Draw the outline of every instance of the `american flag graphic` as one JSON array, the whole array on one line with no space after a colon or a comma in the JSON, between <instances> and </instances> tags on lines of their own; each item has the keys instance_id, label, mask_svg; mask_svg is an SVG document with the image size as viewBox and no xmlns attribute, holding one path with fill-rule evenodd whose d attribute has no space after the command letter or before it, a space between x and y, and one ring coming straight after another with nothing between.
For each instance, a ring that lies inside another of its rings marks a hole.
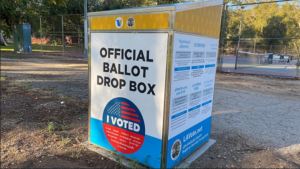
<instances>
[{"instance_id":1,"label":"american flag graphic","mask_svg":"<svg viewBox=\"0 0 300 169\"><path fill-rule=\"evenodd\" d=\"M129 104L125 102L116 102L109 108L107 112L115 116L121 117L121 118L136 122L140 123L139 116L136 112L136 110Z\"/></svg>"},{"instance_id":2,"label":"american flag graphic","mask_svg":"<svg viewBox=\"0 0 300 169\"><path fill-rule=\"evenodd\" d=\"M131 154L139 150L143 144L145 137L145 126L143 118L141 113L134 103L127 99L119 97L120 98L115 98L108 102L103 112L103 128L105 136L114 149L122 153L127 154Z\"/></svg>"}]
</instances>

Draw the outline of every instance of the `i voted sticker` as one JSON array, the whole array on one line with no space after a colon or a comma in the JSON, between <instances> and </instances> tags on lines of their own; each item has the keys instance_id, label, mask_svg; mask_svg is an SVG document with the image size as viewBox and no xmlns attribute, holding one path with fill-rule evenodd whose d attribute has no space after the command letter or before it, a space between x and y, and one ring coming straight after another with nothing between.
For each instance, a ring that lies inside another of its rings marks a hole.
<instances>
[{"instance_id":1,"label":"i voted sticker","mask_svg":"<svg viewBox=\"0 0 300 169\"><path fill-rule=\"evenodd\" d=\"M145 127L143 118L141 113L135 104L129 100L125 98L118 97L113 99L109 101L104 110L103 115L103 127L106 137L111 145L118 151L125 154L131 154L139 150L142 145L144 141L145 135Z\"/></svg>"}]
</instances>

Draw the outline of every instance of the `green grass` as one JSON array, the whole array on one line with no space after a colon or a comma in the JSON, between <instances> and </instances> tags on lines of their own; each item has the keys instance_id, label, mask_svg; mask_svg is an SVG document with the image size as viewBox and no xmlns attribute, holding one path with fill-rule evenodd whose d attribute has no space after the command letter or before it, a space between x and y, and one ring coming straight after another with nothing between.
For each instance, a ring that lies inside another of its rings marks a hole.
<instances>
[{"instance_id":1,"label":"green grass","mask_svg":"<svg viewBox=\"0 0 300 169\"><path fill-rule=\"evenodd\" d=\"M56 46L49 44L45 44L47 45L43 45L42 48L43 52L62 52L63 50L63 49L62 45L56 45ZM84 51L84 47L82 46L67 46L65 50L65 52L82 52ZM8 46L2 46L1 44L1 51L12 52L14 51L14 47L13 44L8 44ZM32 51L35 52L41 52L41 45L39 44L32 44Z\"/></svg>"},{"instance_id":2,"label":"green grass","mask_svg":"<svg viewBox=\"0 0 300 169\"><path fill-rule=\"evenodd\" d=\"M1 81L5 81L6 79L6 77L2 76L1 77Z\"/></svg>"},{"instance_id":3,"label":"green grass","mask_svg":"<svg viewBox=\"0 0 300 169\"><path fill-rule=\"evenodd\" d=\"M70 141L69 134L66 138L62 136L61 137L61 142L60 146L63 147L68 144L71 140Z\"/></svg>"},{"instance_id":4,"label":"green grass","mask_svg":"<svg viewBox=\"0 0 300 169\"><path fill-rule=\"evenodd\" d=\"M56 126L53 122L49 122L49 124L48 122L45 128L46 130L47 131L51 134L52 133L56 130Z\"/></svg>"},{"instance_id":5,"label":"green grass","mask_svg":"<svg viewBox=\"0 0 300 169\"><path fill-rule=\"evenodd\" d=\"M22 57L18 56L3 56L3 57L11 59L22 59Z\"/></svg>"},{"instance_id":6,"label":"green grass","mask_svg":"<svg viewBox=\"0 0 300 169\"><path fill-rule=\"evenodd\" d=\"M61 126L61 130L67 130L68 128L67 124L66 124L64 120L63 123Z\"/></svg>"},{"instance_id":7,"label":"green grass","mask_svg":"<svg viewBox=\"0 0 300 169\"><path fill-rule=\"evenodd\" d=\"M6 46L0 45L1 49L1 51L13 51L14 50L13 47L14 49L13 44L8 44L8 46Z\"/></svg>"},{"instance_id":8,"label":"green grass","mask_svg":"<svg viewBox=\"0 0 300 169\"><path fill-rule=\"evenodd\" d=\"M15 83L17 86L24 87L28 89L33 87L32 86L31 84L23 83L19 83L21 82L17 83Z\"/></svg>"}]
</instances>

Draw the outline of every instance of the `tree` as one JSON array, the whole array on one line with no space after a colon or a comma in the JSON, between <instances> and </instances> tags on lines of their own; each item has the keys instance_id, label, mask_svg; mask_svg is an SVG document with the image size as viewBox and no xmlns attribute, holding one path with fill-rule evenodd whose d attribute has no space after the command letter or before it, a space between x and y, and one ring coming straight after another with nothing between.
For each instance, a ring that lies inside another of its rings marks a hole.
<instances>
[{"instance_id":1,"label":"tree","mask_svg":"<svg viewBox=\"0 0 300 169\"><path fill-rule=\"evenodd\" d=\"M265 38L285 38L287 33L287 27L283 20L285 18L278 16L274 16L267 20L267 26L263 27L262 37ZM264 44L269 45L279 45L283 44L283 42L282 40L274 39L266 39Z\"/></svg>"},{"instance_id":2,"label":"tree","mask_svg":"<svg viewBox=\"0 0 300 169\"><path fill-rule=\"evenodd\" d=\"M279 34L276 38L285 37L289 38L296 37L300 37L300 8L299 3L296 2L290 3L287 2L281 5L274 3L269 3L251 6L250 8L246 8L243 12L242 25L242 31L241 38L266 38L271 36L275 38L276 35L271 35L271 31L272 32L276 30L278 32L285 24L286 31L285 35ZM241 9L230 9L228 13L227 28L227 38L238 38L239 30L239 25L241 17ZM263 44L270 42L262 41L257 41ZM284 41L285 44L289 43L289 41ZM279 23L279 18L281 19Z\"/></svg>"},{"instance_id":3,"label":"tree","mask_svg":"<svg viewBox=\"0 0 300 169\"><path fill-rule=\"evenodd\" d=\"M38 6L38 4L34 2L36 1L26 0L19 0L18 2L15 0L2 0L0 8L1 12L1 30L4 30L4 34L7 38L8 37L10 36L14 25L20 23L24 22L28 22L28 20L31 20L36 17Z\"/></svg>"}]
</instances>

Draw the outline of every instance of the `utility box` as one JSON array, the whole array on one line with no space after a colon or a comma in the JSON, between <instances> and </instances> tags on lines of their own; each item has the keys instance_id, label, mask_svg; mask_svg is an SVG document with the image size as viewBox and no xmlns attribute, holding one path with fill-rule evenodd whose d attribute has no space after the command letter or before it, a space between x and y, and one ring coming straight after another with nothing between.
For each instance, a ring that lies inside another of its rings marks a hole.
<instances>
[{"instance_id":1,"label":"utility box","mask_svg":"<svg viewBox=\"0 0 300 169\"><path fill-rule=\"evenodd\" d=\"M89 142L106 150L112 151L143 164L155 168L172 168L209 140L210 135L213 98L222 8L222 0L213 0L211 1L166 5L118 10L88 13L88 29L89 43L88 47L89 71Z\"/></svg>"},{"instance_id":2,"label":"utility box","mask_svg":"<svg viewBox=\"0 0 300 169\"><path fill-rule=\"evenodd\" d=\"M30 24L17 24L19 25L15 25L13 30L14 46L14 51L25 52L31 52L32 47L31 40L31 28Z\"/></svg>"}]
</instances>

